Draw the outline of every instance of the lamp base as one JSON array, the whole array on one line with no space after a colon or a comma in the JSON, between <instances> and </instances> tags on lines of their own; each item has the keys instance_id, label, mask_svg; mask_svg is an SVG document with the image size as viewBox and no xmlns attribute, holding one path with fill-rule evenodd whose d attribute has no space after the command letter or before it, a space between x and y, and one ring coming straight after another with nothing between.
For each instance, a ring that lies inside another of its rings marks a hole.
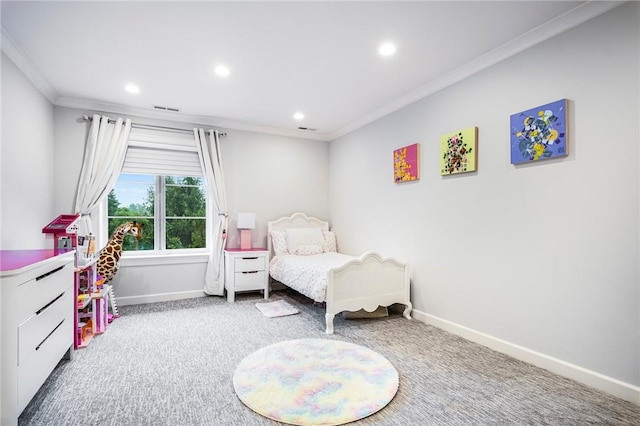
<instances>
[{"instance_id":1,"label":"lamp base","mask_svg":"<svg viewBox=\"0 0 640 426\"><path fill-rule=\"evenodd\" d=\"M242 229L240 232L240 249L243 250L248 250L252 248L252 239L251 230L249 229Z\"/></svg>"}]
</instances>

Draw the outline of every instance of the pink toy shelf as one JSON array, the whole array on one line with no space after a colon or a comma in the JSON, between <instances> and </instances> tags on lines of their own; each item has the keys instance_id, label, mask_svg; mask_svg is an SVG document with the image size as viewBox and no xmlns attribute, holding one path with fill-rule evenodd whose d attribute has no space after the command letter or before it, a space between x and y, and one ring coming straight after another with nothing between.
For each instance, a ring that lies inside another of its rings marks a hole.
<instances>
[{"instance_id":1,"label":"pink toy shelf","mask_svg":"<svg viewBox=\"0 0 640 426\"><path fill-rule=\"evenodd\" d=\"M59 216L51 222L41 229L44 234L53 234L54 238L54 248L64 249L65 248L76 248L77 244L77 236L78 228L77 223L80 217L80 214L64 214Z\"/></svg>"}]
</instances>

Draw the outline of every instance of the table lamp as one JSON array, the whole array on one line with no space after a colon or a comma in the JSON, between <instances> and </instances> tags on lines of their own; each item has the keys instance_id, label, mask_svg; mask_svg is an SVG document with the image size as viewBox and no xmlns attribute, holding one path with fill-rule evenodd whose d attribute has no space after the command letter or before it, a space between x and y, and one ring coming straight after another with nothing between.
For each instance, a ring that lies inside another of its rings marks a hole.
<instances>
[{"instance_id":1,"label":"table lamp","mask_svg":"<svg viewBox=\"0 0 640 426\"><path fill-rule=\"evenodd\" d=\"M252 239L251 230L255 228L255 213L238 213L237 220L237 227L240 231L240 249L247 250L252 248Z\"/></svg>"}]
</instances>

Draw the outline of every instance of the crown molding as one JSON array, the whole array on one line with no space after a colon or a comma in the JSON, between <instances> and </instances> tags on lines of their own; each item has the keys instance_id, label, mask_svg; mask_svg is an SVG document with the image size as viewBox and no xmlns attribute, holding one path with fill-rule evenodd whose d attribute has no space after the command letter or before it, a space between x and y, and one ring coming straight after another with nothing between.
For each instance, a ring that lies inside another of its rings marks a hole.
<instances>
[{"instance_id":1,"label":"crown molding","mask_svg":"<svg viewBox=\"0 0 640 426\"><path fill-rule=\"evenodd\" d=\"M51 103L55 104L55 100L58 95L53 87L42 75L38 70L38 69L17 45L13 41L3 28L1 30L1 51L6 54L9 59L20 69L31 82Z\"/></svg>"},{"instance_id":2,"label":"crown molding","mask_svg":"<svg viewBox=\"0 0 640 426\"><path fill-rule=\"evenodd\" d=\"M509 58L523 51L547 40L609 11L627 2L625 1L587 1L549 21L529 31L501 46L433 80L402 97L376 110L362 118L328 135L330 140L334 140L360 128L413 103L467 78L485 69Z\"/></svg>"},{"instance_id":3,"label":"crown molding","mask_svg":"<svg viewBox=\"0 0 640 426\"><path fill-rule=\"evenodd\" d=\"M329 141L327 133L315 133L309 134L309 132L295 129L287 129L258 125L209 116L188 114L172 112L152 110L120 104L109 103L68 97L58 97L54 103L57 106L107 113L120 114L120 115L127 114L143 118L162 120L180 123L194 124L218 128L222 128L226 130L237 130L283 136L304 139L322 141Z\"/></svg>"}]
</instances>

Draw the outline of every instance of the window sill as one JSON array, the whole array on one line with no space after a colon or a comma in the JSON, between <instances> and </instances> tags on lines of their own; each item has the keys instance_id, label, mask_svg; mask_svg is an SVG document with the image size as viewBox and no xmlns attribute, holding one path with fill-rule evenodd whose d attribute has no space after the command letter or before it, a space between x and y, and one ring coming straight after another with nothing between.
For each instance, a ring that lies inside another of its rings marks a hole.
<instances>
[{"instance_id":1,"label":"window sill","mask_svg":"<svg viewBox=\"0 0 640 426\"><path fill-rule=\"evenodd\" d=\"M164 254L156 253L123 255L120 260L120 267L126 267L165 265L190 264L197 263L206 263L209 258L209 254L205 252L197 253Z\"/></svg>"}]
</instances>

